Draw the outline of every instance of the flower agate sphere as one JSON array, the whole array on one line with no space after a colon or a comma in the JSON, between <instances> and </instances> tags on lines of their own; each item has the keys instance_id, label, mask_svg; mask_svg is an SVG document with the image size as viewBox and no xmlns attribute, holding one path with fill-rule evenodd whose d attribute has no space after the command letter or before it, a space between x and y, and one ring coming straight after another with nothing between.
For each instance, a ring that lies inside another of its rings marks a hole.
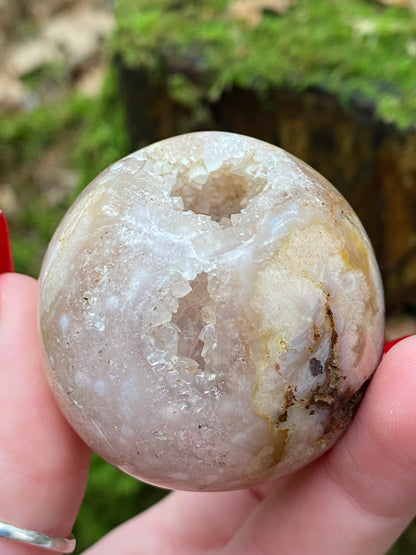
<instances>
[{"instance_id":1,"label":"flower agate sphere","mask_svg":"<svg viewBox=\"0 0 416 555\"><path fill-rule=\"evenodd\" d=\"M342 196L319 174L279 148L246 136L217 132L200 132L168 139L137 151L109 167L87 187L62 221L50 245L41 274L40 319L48 376L59 406L77 432L101 456L132 476L167 488L214 491L247 487L295 470L323 453L337 440L349 422L381 355L384 322L382 285L371 246L358 219Z\"/></svg>"}]
</instances>

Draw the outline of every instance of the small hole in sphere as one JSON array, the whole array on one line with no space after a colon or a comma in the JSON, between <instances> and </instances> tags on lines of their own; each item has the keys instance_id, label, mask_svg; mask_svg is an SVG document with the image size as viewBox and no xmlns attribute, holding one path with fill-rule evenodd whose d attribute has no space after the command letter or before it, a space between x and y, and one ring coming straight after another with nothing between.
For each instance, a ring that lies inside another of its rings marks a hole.
<instances>
[{"instance_id":1,"label":"small hole in sphere","mask_svg":"<svg viewBox=\"0 0 416 555\"><path fill-rule=\"evenodd\" d=\"M191 177L187 182L179 181L174 187L170 193L172 197L181 197L184 205L184 210L190 210L197 214L202 214L209 215L212 220L219 222L224 218L230 218L231 215L238 213L246 206L249 199L252 195L248 195L248 187L247 178L227 171L223 169L220 171L207 174L202 174L193 179Z\"/></svg>"}]
</instances>

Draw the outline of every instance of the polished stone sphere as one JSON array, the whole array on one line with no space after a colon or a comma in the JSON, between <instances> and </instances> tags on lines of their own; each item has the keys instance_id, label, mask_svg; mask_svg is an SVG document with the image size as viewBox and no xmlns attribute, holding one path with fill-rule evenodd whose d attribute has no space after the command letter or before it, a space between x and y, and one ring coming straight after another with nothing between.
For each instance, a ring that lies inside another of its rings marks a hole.
<instances>
[{"instance_id":1,"label":"polished stone sphere","mask_svg":"<svg viewBox=\"0 0 416 555\"><path fill-rule=\"evenodd\" d=\"M248 487L284 475L310 462L334 444L348 424L381 357L384 322L383 295L379 272L368 237L349 204L320 174L281 149L250 137L220 132L200 132L167 139L137 151L109 167L86 188L64 218L52 239L41 273L40 324L45 351L46 372L59 407L80 436L107 461L135 477L166 488L215 491Z\"/></svg>"}]
</instances>

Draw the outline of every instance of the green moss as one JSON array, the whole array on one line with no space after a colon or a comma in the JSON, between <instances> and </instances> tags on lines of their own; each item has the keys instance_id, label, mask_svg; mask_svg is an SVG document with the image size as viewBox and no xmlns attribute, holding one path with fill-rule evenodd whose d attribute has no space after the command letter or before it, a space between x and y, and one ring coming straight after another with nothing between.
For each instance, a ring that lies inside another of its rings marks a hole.
<instances>
[{"instance_id":1,"label":"green moss","mask_svg":"<svg viewBox=\"0 0 416 555\"><path fill-rule=\"evenodd\" d=\"M75 165L80 171L80 177L79 184L75 192L77 194L93 179L103 170L112 163L129 153L131 147L126 126L126 118L123 105L119 97L116 71L112 67L108 73L101 95L91 106L86 118L83 132L74 154Z\"/></svg>"},{"instance_id":2,"label":"green moss","mask_svg":"<svg viewBox=\"0 0 416 555\"><path fill-rule=\"evenodd\" d=\"M16 183L15 189L19 194L19 211L16 217L9 218L16 271L22 272L34 276L38 275L43 257L52 234L65 212L75 197L101 170L130 151L123 108L117 94L117 85L114 72L110 70L102 95L96 100L72 93L60 101L43 105L30 111L0 117L0 182ZM33 170L48 150L60 142L64 142L67 149L67 164L79 172L79 183L75 189L53 206L46 200L47 192L34 181Z\"/></svg>"},{"instance_id":3,"label":"green moss","mask_svg":"<svg viewBox=\"0 0 416 555\"><path fill-rule=\"evenodd\" d=\"M232 3L225 0L198 2L120 0L117 9L118 26L114 45L127 65L146 68L154 80L172 73L182 73L179 63L175 70L175 59L188 61L200 74L200 101L216 101L223 91L235 86L253 90L261 94L273 88L289 87L296 90L317 87L336 94L347 107L360 100L373 109L376 117L404 129L414 123L416 111L416 89L415 56L410 53L415 49L416 17L408 10L391 7L383 7L365 0L351 0L347 2L298 0L284 14L264 13L260 25L250 28L246 22L231 17L227 8ZM186 103L189 97L183 94Z\"/></svg>"},{"instance_id":4,"label":"green moss","mask_svg":"<svg viewBox=\"0 0 416 555\"><path fill-rule=\"evenodd\" d=\"M18 220L12 222L11 228L12 246L15 270L35 277L38 276L44 255L52 234L66 210L67 206L63 204L57 206L52 210L44 204L43 199L37 195L26 195L27 201Z\"/></svg>"},{"instance_id":5,"label":"green moss","mask_svg":"<svg viewBox=\"0 0 416 555\"><path fill-rule=\"evenodd\" d=\"M10 116L0 117L0 157L1 179L15 185L20 207L17 216L9 218L16 271L34 276L38 275L42 259L51 236L68 205L64 200L52 208L45 200L45 191L34 180L33 169L47 150L64 137L68 137L68 149L74 132L81 127L90 104L89 100L77 95L72 95L58 103L42 106L29 112L23 112Z\"/></svg>"},{"instance_id":6,"label":"green moss","mask_svg":"<svg viewBox=\"0 0 416 555\"><path fill-rule=\"evenodd\" d=\"M20 112L14 115L0 117L0 166L3 174L12 168L17 170L24 165L36 161L43 152L64 132L74 128L82 122L90 106L90 100L78 95L72 95L62 101L52 104L44 105L27 112Z\"/></svg>"},{"instance_id":7,"label":"green moss","mask_svg":"<svg viewBox=\"0 0 416 555\"><path fill-rule=\"evenodd\" d=\"M42 90L46 92L59 87L63 87L68 79L68 71L64 62L49 62L30 72L22 77L22 81L28 91L34 91L37 96Z\"/></svg>"}]
</instances>

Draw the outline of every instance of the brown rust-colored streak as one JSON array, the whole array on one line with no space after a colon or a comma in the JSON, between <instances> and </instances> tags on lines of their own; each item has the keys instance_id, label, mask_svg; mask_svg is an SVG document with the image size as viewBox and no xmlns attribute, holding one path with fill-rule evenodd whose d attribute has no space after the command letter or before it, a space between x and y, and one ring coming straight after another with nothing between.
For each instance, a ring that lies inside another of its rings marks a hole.
<instances>
[{"instance_id":1,"label":"brown rust-colored streak","mask_svg":"<svg viewBox=\"0 0 416 555\"><path fill-rule=\"evenodd\" d=\"M285 392L285 403L284 408L287 409L295 404L296 400L296 398L293 386L288 386Z\"/></svg>"},{"instance_id":2,"label":"brown rust-colored streak","mask_svg":"<svg viewBox=\"0 0 416 555\"><path fill-rule=\"evenodd\" d=\"M296 394L296 388L292 385L288 386L285 392L283 409L270 424L271 431L274 433L287 421L289 408L294 405L309 411L310 416L314 416L318 410L322 415L322 434L317 441L325 441L326 437L334 432L339 432L346 428L359 405L367 387L368 381L357 391L343 386L344 375L338 364L337 350L338 334L336 330L332 311L329 302L329 295L327 295L326 312L331 331L329 343L329 353L325 363L314 357L309 360L309 369L313 377L323 375L324 381L312 391L307 399L297 399Z\"/></svg>"},{"instance_id":3,"label":"brown rust-colored streak","mask_svg":"<svg viewBox=\"0 0 416 555\"><path fill-rule=\"evenodd\" d=\"M328 409L323 432L323 435L327 435L333 431L345 429L349 424L361 401L368 386L370 380L367 380L357 391L353 391L351 388L347 388L343 393L333 397L333 402Z\"/></svg>"},{"instance_id":4,"label":"brown rust-colored streak","mask_svg":"<svg viewBox=\"0 0 416 555\"><path fill-rule=\"evenodd\" d=\"M325 417L323 425L323 433L320 439L332 432L344 429L349 423L364 394L368 384L367 381L357 392L349 388L340 391L340 383L343 378L341 370L339 368L336 353L336 347L338 339L338 335L336 331L332 312L327 299L326 311L330 324L332 332L331 333L329 354L326 362L322 370L325 374L325 379L324 383L316 388L306 402L305 407L324 411ZM311 359L310 364L311 373L316 372L319 368L317 360Z\"/></svg>"},{"instance_id":5,"label":"brown rust-colored streak","mask_svg":"<svg viewBox=\"0 0 416 555\"><path fill-rule=\"evenodd\" d=\"M313 335L313 339L314 343L318 342L321 338L320 332L319 329L315 323L315 322L312 323Z\"/></svg>"},{"instance_id":6,"label":"brown rust-colored streak","mask_svg":"<svg viewBox=\"0 0 416 555\"><path fill-rule=\"evenodd\" d=\"M315 358L312 358L309 363L310 371L314 377L325 372L325 379L324 383L316 388L312 393L309 399L306 403L306 408L313 404L317 404L320 400L322 403L325 399L326 404L331 405L332 403L331 399L338 389L338 385L340 377L340 372L337 365L336 346L338 339L338 335L336 331L332 311L327 297L326 308L326 312L331 329L329 352L327 359L324 366L322 366L321 362Z\"/></svg>"},{"instance_id":7,"label":"brown rust-colored streak","mask_svg":"<svg viewBox=\"0 0 416 555\"><path fill-rule=\"evenodd\" d=\"M295 388L291 385L286 388L284 399L285 401L284 405L283 410L277 417L275 422L276 426L279 426L279 424L285 422L287 419L287 411L289 407L293 406L296 402L296 398L294 389Z\"/></svg>"}]
</instances>

